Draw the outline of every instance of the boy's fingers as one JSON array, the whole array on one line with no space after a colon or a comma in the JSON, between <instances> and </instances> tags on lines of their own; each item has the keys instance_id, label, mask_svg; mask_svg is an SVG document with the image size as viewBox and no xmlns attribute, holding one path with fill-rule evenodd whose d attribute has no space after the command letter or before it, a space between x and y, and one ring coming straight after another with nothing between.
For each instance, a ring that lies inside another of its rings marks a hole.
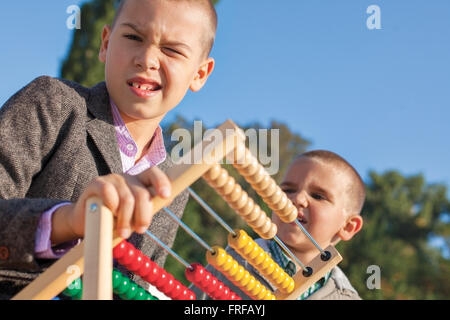
<instances>
[{"instance_id":1,"label":"boy's fingers","mask_svg":"<svg viewBox=\"0 0 450 320\"><path fill-rule=\"evenodd\" d=\"M143 172L137 176L140 181L147 187L152 186L156 191L158 195L164 198L170 197L171 193L171 183L169 179L165 173L160 169L155 166Z\"/></svg>"},{"instance_id":2,"label":"boy's fingers","mask_svg":"<svg viewBox=\"0 0 450 320\"><path fill-rule=\"evenodd\" d=\"M110 181L114 186L118 194L119 200L119 205L116 212L117 219L117 223L116 228L119 232L119 235L123 238L127 238L131 235L132 231L132 225L133 214L135 207L135 199L130 187L124 177L119 175L112 176Z\"/></svg>"},{"instance_id":3,"label":"boy's fingers","mask_svg":"<svg viewBox=\"0 0 450 320\"><path fill-rule=\"evenodd\" d=\"M120 198L115 186L106 179L99 177L89 184L85 191L83 192L83 196L84 197L80 198L85 200L91 197L95 196L101 198L104 206L105 206L115 214L119 206L120 202ZM85 205L84 200L81 204L82 206L81 210L85 211Z\"/></svg>"},{"instance_id":4,"label":"boy's fingers","mask_svg":"<svg viewBox=\"0 0 450 320\"><path fill-rule=\"evenodd\" d=\"M151 201L151 197L150 193L148 189L141 185L132 185L131 189L135 198L135 211L133 217L133 228L139 233L144 233L148 228L151 222L153 215L154 215L153 210L153 205Z\"/></svg>"}]
</instances>

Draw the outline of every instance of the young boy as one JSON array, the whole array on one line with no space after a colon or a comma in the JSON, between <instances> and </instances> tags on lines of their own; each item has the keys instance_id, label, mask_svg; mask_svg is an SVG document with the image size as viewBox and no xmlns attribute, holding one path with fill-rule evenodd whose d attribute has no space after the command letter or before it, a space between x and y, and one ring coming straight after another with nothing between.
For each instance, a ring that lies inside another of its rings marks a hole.
<instances>
[{"instance_id":1,"label":"young boy","mask_svg":"<svg viewBox=\"0 0 450 320\"><path fill-rule=\"evenodd\" d=\"M362 229L363 219L360 215L365 198L365 186L357 171L345 160L337 154L322 149L305 153L296 158L290 166L280 187L298 209L298 220L321 247L325 248L331 244L335 245L340 240L348 241ZM323 278L301 295L297 299L327 299L337 300L360 299L358 294L340 268L335 267ZM294 222L289 224L283 223L274 212L271 217L278 230L277 235L295 256L305 265L319 254L318 250L302 231ZM286 272L292 276L299 270L289 256L285 254L274 240L256 239L256 241ZM242 265L263 284L274 291L273 286L260 275L247 261L243 259L232 249L228 247L227 251ZM206 267L243 299L251 299L209 265ZM197 288L193 286L198 298L209 298Z\"/></svg>"},{"instance_id":2,"label":"young boy","mask_svg":"<svg viewBox=\"0 0 450 320\"><path fill-rule=\"evenodd\" d=\"M170 182L163 171L172 164L167 157L159 124L167 112L176 107L189 89L195 92L203 87L214 67L214 60L208 57L214 41L217 19L214 7L209 0L122 0L112 24L103 28L99 59L105 63L105 81L92 88L85 88L70 81L48 77L39 77L10 98L0 110L0 256L0 299L10 298L36 277L57 258L79 242L84 234L84 202L90 196L99 196L117 217L116 230L162 267L167 254L142 234L149 229L170 246L176 234L176 227L163 213L154 217L148 186L153 186L161 197L171 197ZM181 217L188 196L182 193L171 204L172 209Z\"/></svg>"}]
</instances>

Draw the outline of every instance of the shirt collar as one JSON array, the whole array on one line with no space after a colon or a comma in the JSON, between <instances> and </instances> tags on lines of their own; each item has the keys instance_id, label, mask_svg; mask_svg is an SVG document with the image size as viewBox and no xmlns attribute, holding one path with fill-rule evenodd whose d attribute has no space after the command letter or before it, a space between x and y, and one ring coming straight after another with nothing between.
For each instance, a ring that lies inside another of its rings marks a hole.
<instances>
[{"instance_id":1,"label":"shirt collar","mask_svg":"<svg viewBox=\"0 0 450 320\"><path fill-rule=\"evenodd\" d=\"M166 158L166 151L161 126L157 127L150 143L149 149L143 157L136 164L134 160L138 150L137 146L126 126L115 103L110 98L110 102L114 125L122 161L123 169L125 173L133 174L137 174L151 167L162 163Z\"/></svg>"}]
</instances>

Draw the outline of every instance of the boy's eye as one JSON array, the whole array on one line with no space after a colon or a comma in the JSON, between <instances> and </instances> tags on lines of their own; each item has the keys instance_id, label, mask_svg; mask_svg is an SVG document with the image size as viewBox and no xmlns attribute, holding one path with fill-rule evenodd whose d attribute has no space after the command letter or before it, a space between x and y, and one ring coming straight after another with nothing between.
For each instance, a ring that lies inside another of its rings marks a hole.
<instances>
[{"instance_id":1,"label":"boy's eye","mask_svg":"<svg viewBox=\"0 0 450 320\"><path fill-rule=\"evenodd\" d=\"M283 192L287 194L294 193L295 191L294 189L286 188L281 188Z\"/></svg>"},{"instance_id":2,"label":"boy's eye","mask_svg":"<svg viewBox=\"0 0 450 320\"><path fill-rule=\"evenodd\" d=\"M172 54L180 55L184 55L182 53L172 48L168 47L164 47L163 50L168 52Z\"/></svg>"},{"instance_id":3,"label":"boy's eye","mask_svg":"<svg viewBox=\"0 0 450 320\"><path fill-rule=\"evenodd\" d=\"M123 36L128 39L137 41L141 41L141 38L138 36L131 34L127 34Z\"/></svg>"},{"instance_id":4,"label":"boy's eye","mask_svg":"<svg viewBox=\"0 0 450 320\"><path fill-rule=\"evenodd\" d=\"M326 198L320 194L316 193L313 193L312 196L314 199L319 200L326 200Z\"/></svg>"}]
</instances>

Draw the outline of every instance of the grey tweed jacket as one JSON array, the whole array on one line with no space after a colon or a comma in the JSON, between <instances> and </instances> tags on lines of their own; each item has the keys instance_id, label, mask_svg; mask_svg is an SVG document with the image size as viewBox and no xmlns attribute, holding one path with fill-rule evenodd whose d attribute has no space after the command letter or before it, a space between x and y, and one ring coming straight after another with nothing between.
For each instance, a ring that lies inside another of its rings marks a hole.
<instances>
[{"instance_id":1,"label":"grey tweed jacket","mask_svg":"<svg viewBox=\"0 0 450 320\"><path fill-rule=\"evenodd\" d=\"M39 260L34 257L35 236L40 215L46 210L63 201L76 201L89 182L95 177L112 173L122 173L122 165L111 113L108 93L104 81L92 88L85 88L76 83L46 76L42 76L34 80L11 97L0 110L0 299L9 299L35 278L51 264L54 260ZM162 213L157 213L150 227L151 231L165 243L172 246L178 228ZM162 267L168 255L149 239L141 235L133 234L128 240ZM188 198L187 193L182 193L170 204L170 209L181 217ZM159 167L164 171L173 164L168 157ZM129 273L133 280L138 280Z\"/></svg>"}]
</instances>

